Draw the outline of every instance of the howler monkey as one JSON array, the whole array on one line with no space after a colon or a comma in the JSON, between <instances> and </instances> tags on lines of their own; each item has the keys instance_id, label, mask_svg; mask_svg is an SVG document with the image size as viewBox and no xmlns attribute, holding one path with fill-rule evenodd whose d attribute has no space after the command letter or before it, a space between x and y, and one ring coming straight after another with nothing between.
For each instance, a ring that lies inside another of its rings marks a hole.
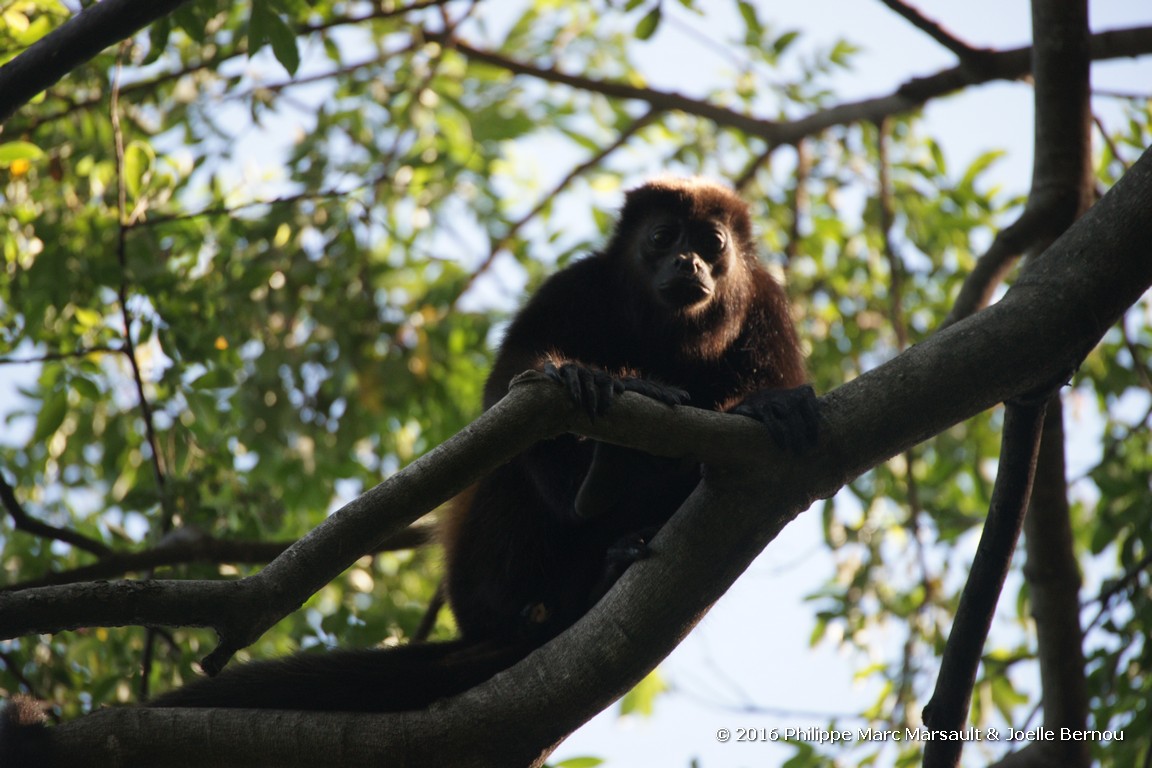
<instances>
[{"instance_id":1,"label":"howler monkey","mask_svg":"<svg viewBox=\"0 0 1152 768\"><path fill-rule=\"evenodd\" d=\"M728 188L698 180L663 180L629 191L613 237L602 252L577 262L547 280L510 324L485 389L485 408L502 398L514 376L527 369L542 370L568 387L574 401L594 413L607 407L616 391L633 390L671 404L742 413L762 419L780 444L797 449L814 438L816 413L785 294L758 259L747 205ZM615 568L679 507L700 479L697 467L567 435L540 443L496 471L476 488L470 505L455 508L445 525L449 599L464 637L514 637L526 632L549 636L582 616L607 585Z\"/></svg>"},{"instance_id":2,"label":"howler monkey","mask_svg":"<svg viewBox=\"0 0 1152 768\"><path fill-rule=\"evenodd\" d=\"M565 434L542 442L501 467L458 499L443 524L448 595L461 635L460 640L382 650L338 651L242 665L160 697L152 706L234 707L382 711L418 708L478 684L563 630L588 610L630 560L644 556L646 539L680 506L699 480L699 467ZM748 206L728 188L700 180L660 180L629 191L613 235L603 250L575 263L549 278L510 323L485 388L485 408L500 400L514 376L528 369L542 371L566 388L577 405L592 414L602 413L620 391L634 391L667 403L742 414L762 420L778 444L796 451L814 442L817 415L785 294L757 258Z\"/></svg>"}]
</instances>

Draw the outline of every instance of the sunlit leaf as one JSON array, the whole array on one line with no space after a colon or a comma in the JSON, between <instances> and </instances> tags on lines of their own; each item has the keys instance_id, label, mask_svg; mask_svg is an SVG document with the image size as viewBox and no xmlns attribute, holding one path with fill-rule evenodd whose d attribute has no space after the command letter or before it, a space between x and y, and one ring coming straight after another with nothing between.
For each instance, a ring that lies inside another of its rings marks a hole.
<instances>
[{"instance_id":1,"label":"sunlit leaf","mask_svg":"<svg viewBox=\"0 0 1152 768\"><path fill-rule=\"evenodd\" d=\"M28 141L13 141L0 144L0 167L8 166L17 161L29 161L38 160L44 157L44 151L38 146Z\"/></svg>"}]
</instances>

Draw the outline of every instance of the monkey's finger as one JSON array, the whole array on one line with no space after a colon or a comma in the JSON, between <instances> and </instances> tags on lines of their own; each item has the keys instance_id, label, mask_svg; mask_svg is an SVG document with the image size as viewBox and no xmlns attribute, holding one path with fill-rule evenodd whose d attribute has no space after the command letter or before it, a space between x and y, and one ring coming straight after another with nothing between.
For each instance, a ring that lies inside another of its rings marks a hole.
<instances>
[{"instance_id":1,"label":"monkey's finger","mask_svg":"<svg viewBox=\"0 0 1152 768\"><path fill-rule=\"evenodd\" d=\"M603 411L600 402L600 386L597 381L596 372L590 369L574 365L570 367L572 374L578 381L579 396L576 402L581 406L590 419L593 419Z\"/></svg>"},{"instance_id":2,"label":"monkey's finger","mask_svg":"<svg viewBox=\"0 0 1152 768\"><path fill-rule=\"evenodd\" d=\"M619 380L623 391L629 391L637 393L671 406L682 404L689 401L690 395L685 390L636 377L624 377Z\"/></svg>"},{"instance_id":3,"label":"monkey's finger","mask_svg":"<svg viewBox=\"0 0 1152 768\"><path fill-rule=\"evenodd\" d=\"M558 366L550 361L544 364L543 371L548 377L565 387L571 401L578 406L584 407L583 388L579 375L579 368L571 364L563 364Z\"/></svg>"},{"instance_id":4,"label":"monkey's finger","mask_svg":"<svg viewBox=\"0 0 1152 768\"><path fill-rule=\"evenodd\" d=\"M616 388L616 379L608 374L603 372L598 371L594 373L594 379L596 394L595 410L597 415L601 415L609 409L613 401Z\"/></svg>"}]
</instances>

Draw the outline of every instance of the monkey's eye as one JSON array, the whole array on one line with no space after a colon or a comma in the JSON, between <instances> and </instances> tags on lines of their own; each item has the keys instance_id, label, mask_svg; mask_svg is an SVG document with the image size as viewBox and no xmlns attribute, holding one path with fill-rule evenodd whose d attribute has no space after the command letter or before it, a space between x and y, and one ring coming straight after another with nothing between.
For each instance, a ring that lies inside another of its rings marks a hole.
<instances>
[{"instance_id":1,"label":"monkey's eye","mask_svg":"<svg viewBox=\"0 0 1152 768\"><path fill-rule=\"evenodd\" d=\"M724 230L718 229L712 229L707 236L707 244L717 253L723 250L727 244L727 236Z\"/></svg>"},{"instance_id":2,"label":"monkey's eye","mask_svg":"<svg viewBox=\"0 0 1152 768\"><path fill-rule=\"evenodd\" d=\"M671 225L656 225L649 233L648 239L651 246L660 249L664 249L670 247L676 243L679 238L679 232L677 228Z\"/></svg>"}]
</instances>

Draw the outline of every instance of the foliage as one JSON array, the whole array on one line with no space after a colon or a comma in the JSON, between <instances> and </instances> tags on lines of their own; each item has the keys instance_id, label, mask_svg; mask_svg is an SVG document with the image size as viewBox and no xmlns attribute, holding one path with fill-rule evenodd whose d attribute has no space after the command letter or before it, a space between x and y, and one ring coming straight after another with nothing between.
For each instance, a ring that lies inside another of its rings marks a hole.
<instances>
[{"instance_id":1,"label":"foliage","mask_svg":"<svg viewBox=\"0 0 1152 768\"><path fill-rule=\"evenodd\" d=\"M659 169L743 179L766 243L804 309L800 321L816 388L824 392L888 359L937 328L978 255L1022 203L987 182L996 151L954 169L915 115L827 130L804 143L812 165L799 175L793 154L766 155L765 141L684 111L647 116L641 103L524 77L440 43L441 12L326 0L195 3L75 72L7 124L0 147L0 201L3 211L0 353L20 396L5 405L0 467L30 514L116 549L144 549L185 528L233 539L290 539L304 534L331 509L452 435L476 415L493 340L524 286L596 244L621 185ZM994 478L1000 415L992 413L956 427L855 481L820 513L837 568L814 600L813 642L839 643L860 653L862 675L884 683L863 719L882 728L916 724L934 673ZM1127 729L1111 760L1133 764L1148 748L1151 514L1148 357L1152 335L1146 301L1089 357L1066 400L1098 421L1101 449L1072 487L1083 567L1106 580L1102 598L1084 595L1094 728ZM508 16L489 16L470 6L447 13L462 36L507 59L643 87L637 44L702 9L701 2L567 5L539 0ZM213 640L200 630L95 629L3 643L0 687L61 701L63 714L136 697L146 646L160 652L147 672L153 691L180 683ZM436 587L439 565L434 551L368 557L249 649L255 658L320 644L365 645L412 635ZM816 111L834 101L833 74L853 65L850 41L815 49L797 31L774 29L750 3L738 2L739 29L726 44L739 52L742 71L696 98L780 117ZM1033 655L1026 596L1004 602L974 699L978 722L1024 726L1037 694L1014 673ZM9 584L92 562L93 554L4 526L3 564ZM6 6L0 49L15 53L67 17L56 0L30 0ZM1098 171L1105 185L1152 135L1152 113L1132 105L1126 125L1104 145ZM880 141L886 142L893 225L887 234L877 198ZM227 577L253 566L199 564L136 575ZM626 700L633 711L648 713L665 686L656 676ZM831 748L800 744L791 765L825 765ZM894 625L902 638L897 649L876 643L877 630ZM885 747L857 744L850 759L864 765ZM556 167L596 161L568 179ZM626 149L602 152L629 131ZM918 746L889 757L905 764Z\"/></svg>"}]
</instances>

